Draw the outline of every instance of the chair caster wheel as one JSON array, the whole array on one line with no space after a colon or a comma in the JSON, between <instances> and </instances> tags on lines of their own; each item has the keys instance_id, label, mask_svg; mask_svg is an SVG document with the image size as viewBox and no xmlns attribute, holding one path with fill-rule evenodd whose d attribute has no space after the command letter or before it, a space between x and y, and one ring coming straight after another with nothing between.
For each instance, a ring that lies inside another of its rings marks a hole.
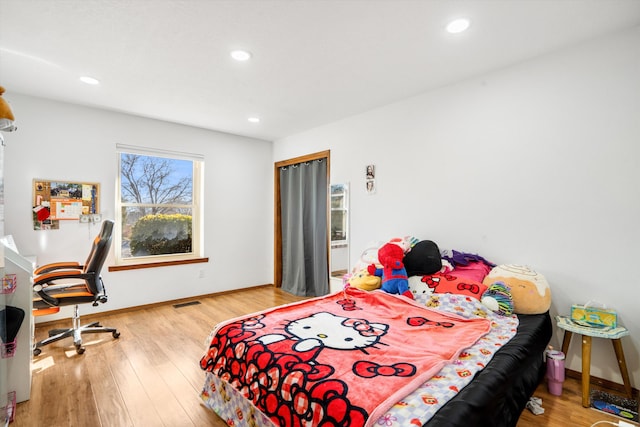
<instances>
[{"instance_id":1,"label":"chair caster wheel","mask_svg":"<svg viewBox=\"0 0 640 427\"><path fill-rule=\"evenodd\" d=\"M114 339L118 339L120 335L120 332L116 331L115 330L112 334L112 335Z\"/></svg>"},{"instance_id":2,"label":"chair caster wheel","mask_svg":"<svg viewBox=\"0 0 640 427\"><path fill-rule=\"evenodd\" d=\"M33 356L37 356L41 354L42 350L39 348L35 348L33 351Z\"/></svg>"},{"instance_id":3,"label":"chair caster wheel","mask_svg":"<svg viewBox=\"0 0 640 427\"><path fill-rule=\"evenodd\" d=\"M76 346L76 353L80 355L84 353L85 351L85 347L80 346Z\"/></svg>"}]
</instances>

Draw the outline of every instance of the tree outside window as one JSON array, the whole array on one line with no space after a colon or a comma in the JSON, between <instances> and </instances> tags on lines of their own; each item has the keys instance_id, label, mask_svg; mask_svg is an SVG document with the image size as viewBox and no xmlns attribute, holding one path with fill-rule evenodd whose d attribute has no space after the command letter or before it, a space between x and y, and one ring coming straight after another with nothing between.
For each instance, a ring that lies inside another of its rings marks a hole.
<instances>
[{"instance_id":1,"label":"tree outside window","mask_svg":"<svg viewBox=\"0 0 640 427\"><path fill-rule=\"evenodd\" d=\"M200 256L199 249L199 241L200 219L196 188L200 187L200 162L196 160L125 152L120 152L119 195L120 231L116 249L118 261L127 261L158 257L177 259Z\"/></svg>"}]
</instances>

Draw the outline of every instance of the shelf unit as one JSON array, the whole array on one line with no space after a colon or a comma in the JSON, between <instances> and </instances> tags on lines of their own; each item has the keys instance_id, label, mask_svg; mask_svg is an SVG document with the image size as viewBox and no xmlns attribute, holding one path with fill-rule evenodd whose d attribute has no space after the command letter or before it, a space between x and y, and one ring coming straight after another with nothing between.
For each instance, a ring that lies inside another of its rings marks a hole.
<instances>
[{"instance_id":1,"label":"shelf unit","mask_svg":"<svg viewBox=\"0 0 640 427\"><path fill-rule=\"evenodd\" d=\"M16 282L10 292L0 293L0 310L10 305L24 310L25 316L14 343L10 348L10 353L6 352L6 357L0 359L0 396L0 408L15 409L15 404L29 399L31 386L32 339L33 335L32 298L32 276L34 268L33 260L26 258L7 246L0 244L0 275L3 279L3 289L8 290L12 284L5 285L5 279ZM4 414L0 414L0 422L4 418Z\"/></svg>"}]
</instances>

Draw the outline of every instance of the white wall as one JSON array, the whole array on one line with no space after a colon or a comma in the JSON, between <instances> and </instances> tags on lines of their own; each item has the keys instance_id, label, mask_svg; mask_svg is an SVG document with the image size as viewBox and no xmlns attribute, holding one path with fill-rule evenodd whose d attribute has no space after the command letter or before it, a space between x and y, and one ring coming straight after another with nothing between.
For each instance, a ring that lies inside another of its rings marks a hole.
<instances>
[{"instance_id":1,"label":"white wall","mask_svg":"<svg viewBox=\"0 0 640 427\"><path fill-rule=\"evenodd\" d=\"M345 270L349 270L349 247L345 246L332 247L331 250L330 267L332 272L336 271Z\"/></svg>"},{"instance_id":2,"label":"white wall","mask_svg":"<svg viewBox=\"0 0 640 427\"><path fill-rule=\"evenodd\" d=\"M495 262L527 264L545 275L551 285L553 294L552 315L569 313L570 305L596 299L618 310L621 323L629 327L632 337L622 339L633 387L640 388L640 290L634 268L640 256L640 43L640 27L632 31L597 40L378 109L274 142L274 161L330 149L332 182L351 182L351 267L369 242L407 235L436 241L440 247L478 253ZM622 383L612 347L606 340L595 339L591 374ZM364 169L369 162L376 165L376 195L365 194ZM569 351L568 366L580 372L580 339L575 339ZM556 330L551 344L559 348L562 337Z\"/></svg>"},{"instance_id":3,"label":"white wall","mask_svg":"<svg viewBox=\"0 0 640 427\"><path fill-rule=\"evenodd\" d=\"M104 311L264 284L273 283L273 190L272 177L272 146L270 142L210 131L127 115L24 96L11 94L10 101L19 127L18 131L5 135L5 233L13 235L22 254L36 255L39 264L65 260L84 262L99 226L90 226L73 221L61 221L59 230L34 231L31 216L33 178L101 183L100 211L105 218L114 218L115 190L117 167L116 143L203 154L205 159L204 231L204 256L209 257L208 263L114 272L102 271L110 302L95 308L83 306L80 313ZM37 318L42 321L71 316L68 308L57 315ZM105 265L114 265L113 250ZM205 278L199 278L201 270Z\"/></svg>"}]
</instances>

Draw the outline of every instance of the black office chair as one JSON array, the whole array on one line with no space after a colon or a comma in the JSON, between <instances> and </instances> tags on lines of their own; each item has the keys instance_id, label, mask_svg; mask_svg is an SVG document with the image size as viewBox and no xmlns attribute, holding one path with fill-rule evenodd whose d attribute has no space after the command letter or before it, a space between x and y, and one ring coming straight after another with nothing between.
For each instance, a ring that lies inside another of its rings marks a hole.
<instances>
[{"instance_id":1,"label":"black office chair","mask_svg":"<svg viewBox=\"0 0 640 427\"><path fill-rule=\"evenodd\" d=\"M82 345L82 333L112 333L114 339L121 335L116 329L101 326L98 321L84 326L80 325L78 304L90 303L95 306L108 300L100 273L111 244L114 222L110 220L104 220L99 234L94 240L91 251L84 265L74 262L63 262L44 265L35 270L33 288L34 292L33 307L33 316L40 316L58 312L61 306L75 305L73 317L73 327L69 329L56 329L49 331L49 338L43 340L36 343L33 352L34 356L40 355L42 347L53 342L73 336L77 354L83 354L85 349Z\"/></svg>"}]
</instances>

